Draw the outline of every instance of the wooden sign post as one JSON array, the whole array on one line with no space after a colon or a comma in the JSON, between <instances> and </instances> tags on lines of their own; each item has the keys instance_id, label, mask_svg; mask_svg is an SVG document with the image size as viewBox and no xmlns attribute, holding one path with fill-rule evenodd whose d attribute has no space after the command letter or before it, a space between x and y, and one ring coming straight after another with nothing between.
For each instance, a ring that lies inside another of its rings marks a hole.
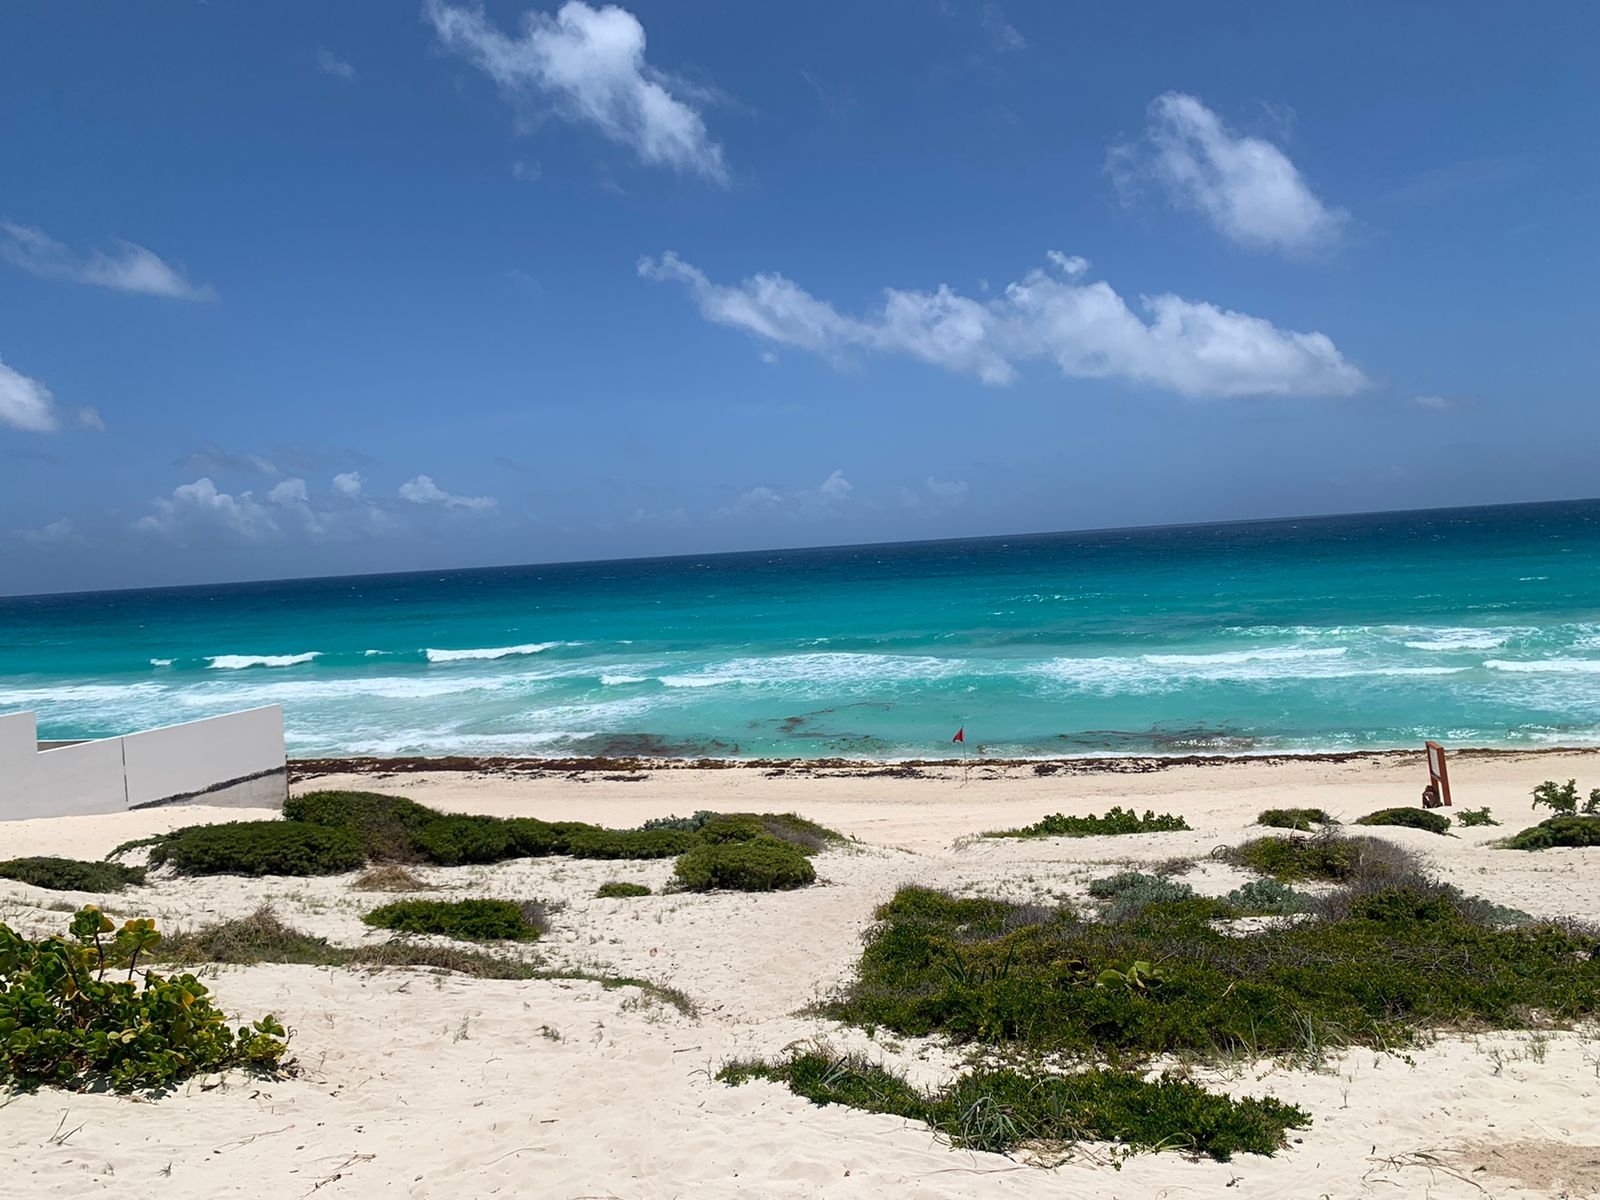
<instances>
[{"instance_id":1,"label":"wooden sign post","mask_svg":"<svg viewBox=\"0 0 1600 1200\"><path fill-rule=\"evenodd\" d=\"M1444 746L1432 740L1426 742L1426 749L1430 779L1430 785L1424 789L1422 796L1423 804L1426 809L1452 805L1446 766Z\"/></svg>"}]
</instances>

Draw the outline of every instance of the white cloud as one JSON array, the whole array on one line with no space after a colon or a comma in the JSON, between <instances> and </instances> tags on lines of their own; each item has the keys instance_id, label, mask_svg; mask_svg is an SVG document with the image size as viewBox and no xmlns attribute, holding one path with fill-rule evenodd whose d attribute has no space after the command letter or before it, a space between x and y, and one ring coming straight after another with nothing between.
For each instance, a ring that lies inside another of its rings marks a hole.
<instances>
[{"instance_id":1,"label":"white cloud","mask_svg":"<svg viewBox=\"0 0 1600 1200\"><path fill-rule=\"evenodd\" d=\"M354 66L326 49L319 49L317 53L317 62L320 70L331 77L347 82L355 81L357 73Z\"/></svg>"},{"instance_id":2,"label":"white cloud","mask_svg":"<svg viewBox=\"0 0 1600 1200\"><path fill-rule=\"evenodd\" d=\"M115 252L92 251L81 255L37 229L0 219L0 257L33 274L122 291L190 301L216 300L216 291L209 285L196 285L184 277L183 273L148 249L130 242L117 242Z\"/></svg>"},{"instance_id":3,"label":"white cloud","mask_svg":"<svg viewBox=\"0 0 1600 1200\"><path fill-rule=\"evenodd\" d=\"M643 162L701 176L725 184L728 174L721 147L711 140L695 103L708 100L705 92L668 77L645 61L646 33L635 15L618 6L595 8L579 0L568 0L553 16L533 9L524 14L521 37L508 36L478 8L426 0L423 10L443 45L480 67L510 98L534 97L549 103L564 120L594 127L611 140L631 148Z\"/></svg>"},{"instance_id":4,"label":"white cloud","mask_svg":"<svg viewBox=\"0 0 1600 1200\"><path fill-rule=\"evenodd\" d=\"M307 503L309 495L305 480L298 478L289 478L278 483L269 491L268 498L271 502L284 506Z\"/></svg>"},{"instance_id":5,"label":"white cloud","mask_svg":"<svg viewBox=\"0 0 1600 1200\"><path fill-rule=\"evenodd\" d=\"M1328 207L1316 196L1296 166L1279 148L1260 138L1237 134L1195 96L1170 91L1152 102L1142 142L1113 146L1106 165L1118 185L1127 192L1149 182L1161 187L1173 204L1200 212L1220 234L1245 247L1303 255L1335 244L1349 217L1343 210Z\"/></svg>"},{"instance_id":6,"label":"white cloud","mask_svg":"<svg viewBox=\"0 0 1600 1200\"><path fill-rule=\"evenodd\" d=\"M1019 52L1027 48L1027 42L1023 35L1009 22L997 4L988 3L983 6L980 18L982 25L990 37L992 49L998 53Z\"/></svg>"},{"instance_id":7,"label":"white cloud","mask_svg":"<svg viewBox=\"0 0 1600 1200\"><path fill-rule=\"evenodd\" d=\"M359 472L352 471L335 475L332 481L332 490L338 495L349 498L359 497L362 492L363 480Z\"/></svg>"},{"instance_id":8,"label":"white cloud","mask_svg":"<svg viewBox=\"0 0 1600 1200\"><path fill-rule=\"evenodd\" d=\"M93 407L85 407L78 410L76 416L77 422L81 427L98 432L106 432L106 425L98 410Z\"/></svg>"},{"instance_id":9,"label":"white cloud","mask_svg":"<svg viewBox=\"0 0 1600 1200\"><path fill-rule=\"evenodd\" d=\"M154 512L135 521L134 528L141 531L172 536L179 538L198 533L222 531L250 540L256 540L278 532L278 527L269 511L247 490L236 496L219 491L210 477L202 477L194 482L176 487L169 498L158 498L153 501Z\"/></svg>"},{"instance_id":10,"label":"white cloud","mask_svg":"<svg viewBox=\"0 0 1600 1200\"><path fill-rule=\"evenodd\" d=\"M1430 410L1441 411L1452 407L1453 403L1450 398L1435 394L1413 396L1412 402L1415 406Z\"/></svg>"},{"instance_id":11,"label":"white cloud","mask_svg":"<svg viewBox=\"0 0 1600 1200\"><path fill-rule=\"evenodd\" d=\"M398 493L401 498L412 503L422 505L438 505L446 508L473 511L485 511L496 508L498 501L491 497L476 497L452 494L438 487L430 476L418 475L401 486Z\"/></svg>"},{"instance_id":12,"label":"white cloud","mask_svg":"<svg viewBox=\"0 0 1600 1200\"><path fill-rule=\"evenodd\" d=\"M735 285L714 284L700 270L670 252L658 259L642 259L638 269L645 279L681 281L688 288L706 319L753 333L768 341L810 350L837 362L854 350L900 354L997 385L1013 381L1019 362L1045 358L1071 378L1110 378L1151 385L1188 396L1349 395L1369 385L1363 373L1345 360L1326 335L1282 330L1264 319L1167 294L1141 297L1142 319L1106 282L1082 282L1085 260L1054 254L1058 274L1036 269L994 298L980 301L959 295L943 284L933 293L886 289L883 307L863 317L844 315L779 274L759 274Z\"/></svg>"},{"instance_id":13,"label":"white cloud","mask_svg":"<svg viewBox=\"0 0 1600 1200\"><path fill-rule=\"evenodd\" d=\"M542 167L537 163L528 163L521 160L513 161L511 173L515 179L525 182L537 182L542 176Z\"/></svg>"},{"instance_id":14,"label":"white cloud","mask_svg":"<svg viewBox=\"0 0 1600 1200\"><path fill-rule=\"evenodd\" d=\"M719 519L770 515L779 515L791 518L815 518L834 514L850 501L854 488L841 470L836 469L816 487L783 491L762 484L743 492L734 503L716 510L712 515Z\"/></svg>"},{"instance_id":15,"label":"white cloud","mask_svg":"<svg viewBox=\"0 0 1600 1200\"><path fill-rule=\"evenodd\" d=\"M55 546L75 546L84 544L84 538L78 533L71 519L64 518L51 522L39 529L19 530L19 535L23 540L36 545Z\"/></svg>"},{"instance_id":16,"label":"white cloud","mask_svg":"<svg viewBox=\"0 0 1600 1200\"><path fill-rule=\"evenodd\" d=\"M902 487L900 491L900 499L903 505L909 508L923 508L944 509L957 507L965 502L969 485L964 481L941 481L929 475L923 487L917 489Z\"/></svg>"},{"instance_id":17,"label":"white cloud","mask_svg":"<svg viewBox=\"0 0 1600 1200\"><path fill-rule=\"evenodd\" d=\"M59 428L51 391L43 384L19 372L0 361L0 424L31 432L51 432Z\"/></svg>"}]
</instances>

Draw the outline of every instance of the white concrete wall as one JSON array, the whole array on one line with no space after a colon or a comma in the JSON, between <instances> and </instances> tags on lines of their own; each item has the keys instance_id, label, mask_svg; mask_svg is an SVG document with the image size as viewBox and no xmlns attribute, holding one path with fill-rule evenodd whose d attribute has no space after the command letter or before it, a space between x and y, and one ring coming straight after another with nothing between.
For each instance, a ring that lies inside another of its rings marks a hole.
<instances>
[{"instance_id":1,"label":"white concrete wall","mask_svg":"<svg viewBox=\"0 0 1600 1200\"><path fill-rule=\"evenodd\" d=\"M283 803L287 778L281 707L271 706L114 738L89 741L38 751L33 713L0 715L0 820L117 812L134 807L181 802L262 805Z\"/></svg>"}]
</instances>

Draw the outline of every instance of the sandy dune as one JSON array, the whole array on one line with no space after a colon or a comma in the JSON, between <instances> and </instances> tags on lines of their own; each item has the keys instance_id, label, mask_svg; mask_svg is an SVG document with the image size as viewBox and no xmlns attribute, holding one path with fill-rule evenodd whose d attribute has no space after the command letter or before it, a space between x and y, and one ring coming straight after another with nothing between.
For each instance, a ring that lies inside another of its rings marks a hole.
<instances>
[{"instance_id":1,"label":"sandy dune","mask_svg":"<svg viewBox=\"0 0 1600 1200\"><path fill-rule=\"evenodd\" d=\"M1591 1030L1447 1037L1407 1058L1355 1051L1312 1073L1263 1062L1210 1073L1208 1082L1242 1094L1271 1093L1309 1108L1315 1123L1278 1157L1195 1163L1173 1154L1136 1156L1115 1170L1104 1147L1082 1147L1053 1170L1005 1157L954 1151L905 1120L813 1105L770 1083L728 1088L710 1076L731 1055L774 1054L809 1038L869 1051L933 1083L959 1060L937 1044L868 1036L796 1013L848 975L873 908L906 881L1015 898L1083 895L1086 882L1125 863L1197 855L1238 840L1262 807L1315 804L1347 817L1414 800L1424 781L1420 758L1182 766L1144 774L1036 775L1025 767L923 778L774 777L755 769L657 771L641 782L439 774L312 781L394 791L445 809L592 820L620 826L696 808L794 810L859 838L860 847L818 856L819 886L780 895L668 895L628 901L591 898L607 878L664 884L672 865L534 860L420 873L455 893L561 902L551 935L532 949L550 965L641 977L684 990L700 1009L692 1019L634 989L563 980L489 981L410 970L364 971L277 966L219 969L211 983L223 1006L245 1015L273 1011L293 1030L298 1078L198 1080L159 1102L55 1092L0 1098L0 1196L142 1196L689 1197L1166 1197L1543 1196L1600 1194L1600 1041ZM1453 839L1398 828L1382 834L1425 852L1440 873L1470 892L1538 914L1600 918L1600 850L1512 853L1486 843L1533 820L1527 793L1539 779L1577 777L1585 790L1600 783L1600 756L1584 754L1458 759L1451 769L1458 806L1488 804L1506 828L1466 829ZM163 879L105 902L113 916L156 915L167 928L245 914L267 901L291 924L349 945L377 936L358 917L382 897L352 891L348 876L316 880ZM192 808L0 824L0 857L46 853L97 858L120 841L183 824L266 814ZM1184 813L1192 833L1002 843L967 838L1054 812L1101 812L1112 802ZM59 929L74 897L0 880L0 919L28 933ZM1243 878L1209 859L1187 878L1200 892L1223 893Z\"/></svg>"}]
</instances>

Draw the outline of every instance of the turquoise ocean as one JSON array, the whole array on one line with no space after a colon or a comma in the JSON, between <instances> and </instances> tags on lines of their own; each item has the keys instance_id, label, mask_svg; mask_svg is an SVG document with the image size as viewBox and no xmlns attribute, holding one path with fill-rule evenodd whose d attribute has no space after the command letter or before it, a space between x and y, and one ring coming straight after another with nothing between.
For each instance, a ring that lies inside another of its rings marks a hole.
<instances>
[{"instance_id":1,"label":"turquoise ocean","mask_svg":"<svg viewBox=\"0 0 1600 1200\"><path fill-rule=\"evenodd\" d=\"M96 737L269 703L283 705L291 755L472 755L654 754L732 757L947 757L961 725L973 753L1010 756L1328 751L1415 746L1430 736L1452 745L1523 747L1600 744L1600 501L1048 535L0 599L0 711L33 708L45 738Z\"/></svg>"}]
</instances>

